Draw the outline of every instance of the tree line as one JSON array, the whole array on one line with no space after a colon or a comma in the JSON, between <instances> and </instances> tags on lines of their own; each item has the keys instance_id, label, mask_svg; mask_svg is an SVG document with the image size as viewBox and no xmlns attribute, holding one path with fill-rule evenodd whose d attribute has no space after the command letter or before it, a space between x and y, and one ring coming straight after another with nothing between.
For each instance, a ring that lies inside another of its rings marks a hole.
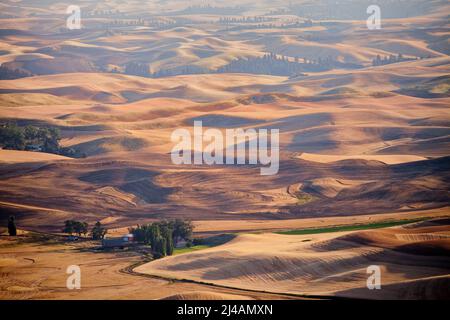
<instances>
[{"instance_id":1,"label":"tree line","mask_svg":"<svg viewBox=\"0 0 450 320\"><path fill-rule=\"evenodd\" d=\"M378 66L390 64L399 62L416 60L420 59L424 59L419 57L413 58L405 58L402 54L398 54L397 56L390 54L392 55L382 57L378 54L372 61L372 65L374 66Z\"/></svg>"},{"instance_id":2,"label":"tree line","mask_svg":"<svg viewBox=\"0 0 450 320\"><path fill-rule=\"evenodd\" d=\"M286 56L269 53L261 57L240 58L232 61L227 65L221 67L216 71L220 73L237 72L241 73L264 74L283 76L291 76L302 75L303 72L317 72L329 70L335 68L359 68L360 66L355 64L339 62L331 57L312 59L296 57L292 58Z\"/></svg>"},{"instance_id":3,"label":"tree line","mask_svg":"<svg viewBox=\"0 0 450 320\"><path fill-rule=\"evenodd\" d=\"M155 78L188 74L226 73L240 73L263 74L282 76L295 76L302 75L303 72L318 72L330 70L334 68L345 68L352 69L361 68L362 66L357 64L341 62L334 59L330 56L324 58L320 57L313 59L298 56L294 57L290 57L273 53L268 53L261 57L257 57L239 58L232 61L230 63L215 70L211 70L196 66L186 66L165 70L160 70L154 73L150 72L150 65L145 62L131 61L126 64L124 70L124 74ZM117 73L120 72L116 69L112 71Z\"/></svg>"},{"instance_id":4,"label":"tree line","mask_svg":"<svg viewBox=\"0 0 450 320\"><path fill-rule=\"evenodd\" d=\"M84 157L85 155L78 152L71 148L62 147L59 143L61 139L60 130L54 127L40 127L29 125L22 127L14 123L8 122L6 123L0 124L0 147L4 149L15 150L40 151L50 153L74 157Z\"/></svg>"},{"instance_id":5,"label":"tree line","mask_svg":"<svg viewBox=\"0 0 450 320\"><path fill-rule=\"evenodd\" d=\"M71 235L76 234L79 236L83 235L86 236L89 231L88 226L89 226L87 222L83 222L75 220L66 220L64 224L65 224L61 232ZM99 240L103 239L107 232L107 229L102 227L101 222L97 221L94 226L91 230L92 240ZM10 236L17 236L17 230L16 221L14 216L10 216L8 220L7 229L8 227L8 232Z\"/></svg>"},{"instance_id":6,"label":"tree line","mask_svg":"<svg viewBox=\"0 0 450 320\"><path fill-rule=\"evenodd\" d=\"M193 225L191 221L186 221L181 219L169 220L165 220L161 221L129 228L129 232L133 234L135 241L151 246L153 258L159 258L172 255L176 246L179 241L186 241L186 246L190 247L194 244L193 233ZM89 232L89 223L76 220L65 220L62 232L70 235L87 236ZM93 240L103 240L108 231L98 220L90 231L91 236ZM10 216L8 220L8 232L10 236L16 236L17 232L15 218L14 216Z\"/></svg>"},{"instance_id":7,"label":"tree line","mask_svg":"<svg viewBox=\"0 0 450 320\"><path fill-rule=\"evenodd\" d=\"M246 17L220 17L218 23L220 24L224 24L245 23L257 23L274 21L278 20L275 18L260 16L256 16L250 17L252 16L248 16Z\"/></svg>"},{"instance_id":8,"label":"tree line","mask_svg":"<svg viewBox=\"0 0 450 320\"><path fill-rule=\"evenodd\" d=\"M86 237L89 231L89 225L87 222L83 222L75 220L67 220L63 223L65 224L62 232L71 235L76 234L79 236L83 235ZM91 230L91 235L93 240L100 240L104 238L107 232L107 229L103 227L99 221L97 221L94 226Z\"/></svg>"},{"instance_id":9,"label":"tree line","mask_svg":"<svg viewBox=\"0 0 450 320\"><path fill-rule=\"evenodd\" d=\"M75 220L66 220L62 232L71 235L76 234L79 236L83 235L86 236L88 232L88 223ZM107 229L102 227L101 223L98 220L91 230L92 240L99 240L103 239L107 232ZM14 216L10 216L8 219L7 229L8 227L8 234L11 236L17 236L17 230L16 221Z\"/></svg>"}]
</instances>

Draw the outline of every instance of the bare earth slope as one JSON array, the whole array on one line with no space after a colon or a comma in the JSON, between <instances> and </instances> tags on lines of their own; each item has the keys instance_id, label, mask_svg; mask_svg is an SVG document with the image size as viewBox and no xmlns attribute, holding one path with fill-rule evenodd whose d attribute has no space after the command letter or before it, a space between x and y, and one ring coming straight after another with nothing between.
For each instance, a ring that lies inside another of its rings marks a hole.
<instances>
[{"instance_id":1,"label":"bare earth slope","mask_svg":"<svg viewBox=\"0 0 450 320\"><path fill-rule=\"evenodd\" d=\"M269 214L289 218L300 216L375 213L390 210L411 210L447 206L449 202L448 184L449 116L448 97L418 97L399 93L398 89L410 87L448 75L448 58L440 58L398 63L351 72L336 70L297 79L270 76L241 74L213 74L180 76L154 79L132 76L93 73L62 75L43 76L0 81L5 94L13 92L36 99L36 90L72 100L73 104L44 106L37 100L35 105L4 105L0 111L3 119L13 119L21 125L29 124L59 127L62 135L61 143L87 155L87 159L74 159L56 163L46 158L46 165L19 163L38 158L31 152L1 165L1 201L62 210L68 213L66 217L51 217L52 224L72 215L94 220L93 214L102 217L115 216L119 222L137 217L148 219L181 214L196 219L242 217L267 218ZM182 127L190 130L194 120L202 120L205 127L276 128L280 130L280 170L276 176L263 177L256 166L206 166L172 165L169 153L173 146L170 137L173 130ZM350 94L341 89L344 82L355 89ZM53 193L59 194L50 203L46 200ZM25 226L35 226L31 220L25 219ZM34 211L35 218L44 212ZM31 180L39 184L28 184Z\"/></svg>"}]
</instances>

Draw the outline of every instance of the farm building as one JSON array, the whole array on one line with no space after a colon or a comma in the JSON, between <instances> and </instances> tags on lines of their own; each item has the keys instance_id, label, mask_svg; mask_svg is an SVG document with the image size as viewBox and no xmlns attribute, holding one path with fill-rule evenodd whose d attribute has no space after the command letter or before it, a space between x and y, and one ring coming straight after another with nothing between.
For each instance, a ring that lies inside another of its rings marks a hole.
<instances>
[{"instance_id":1,"label":"farm building","mask_svg":"<svg viewBox=\"0 0 450 320\"><path fill-rule=\"evenodd\" d=\"M135 243L133 234L128 234L121 237L111 238L104 238L102 241L102 246L105 248L122 248L136 244Z\"/></svg>"}]
</instances>

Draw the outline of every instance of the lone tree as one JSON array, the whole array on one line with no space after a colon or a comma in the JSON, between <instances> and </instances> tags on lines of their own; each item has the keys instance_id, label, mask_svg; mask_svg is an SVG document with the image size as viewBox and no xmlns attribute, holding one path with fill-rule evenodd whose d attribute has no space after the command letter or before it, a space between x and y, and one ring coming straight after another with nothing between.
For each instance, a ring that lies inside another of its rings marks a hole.
<instances>
[{"instance_id":1,"label":"lone tree","mask_svg":"<svg viewBox=\"0 0 450 320\"><path fill-rule=\"evenodd\" d=\"M10 216L8 222L8 232L10 236L15 236L17 235L17 231L16 227L15 218L14 216Z\"/></svg>"},{"instance_id":2,"label":"lone tree","mask_svg":"<svg viewBox=\"0 0 450 320\"><path fill-rule=\"evenodd\" d=\"M154 245L152 245L153 257L157 259L163 257L167 255L167 239L161 236L158 236L155 238Z\"/></svg>"},{"instance_id":3,"label":"lone tree","mask_svg":"<svg viewBox=\"0 0 450 320\"><path fill-rule=\"evenodd\" d=\"M172 235L170 235L166 237L166 254L169 255L169 256L173 254L174 249L174 245Z\"/></svg>"},{"instance_id":4,"label":"lone tree","mask_svg":"<svg viewBox=\"0 0 450 320\"><path fill-rule=\"evenodd\" d=\"M97 221L91 231L93 240L99 240L103 239L106 233L107 233L107 229L103 228L100 222L98 221Z\"/></svg>"}]
</instances>

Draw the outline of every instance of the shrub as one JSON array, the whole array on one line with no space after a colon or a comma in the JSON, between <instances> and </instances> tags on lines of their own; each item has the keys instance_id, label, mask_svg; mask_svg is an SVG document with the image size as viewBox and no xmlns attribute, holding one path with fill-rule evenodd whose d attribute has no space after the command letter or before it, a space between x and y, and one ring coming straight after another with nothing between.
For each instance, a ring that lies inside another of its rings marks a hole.
<instances>
[{"instance_id":1,"label":"shrub","mask_svg":"<svg viewBox=\"0 0 450 320\"><path fill-rule=\"evenodd\" d=\"M15 222L15 217L13 216L11 216L8 221L8 232L10 236L16 236L17 234L17 230Z\"/></svg>"}]
</instances>

